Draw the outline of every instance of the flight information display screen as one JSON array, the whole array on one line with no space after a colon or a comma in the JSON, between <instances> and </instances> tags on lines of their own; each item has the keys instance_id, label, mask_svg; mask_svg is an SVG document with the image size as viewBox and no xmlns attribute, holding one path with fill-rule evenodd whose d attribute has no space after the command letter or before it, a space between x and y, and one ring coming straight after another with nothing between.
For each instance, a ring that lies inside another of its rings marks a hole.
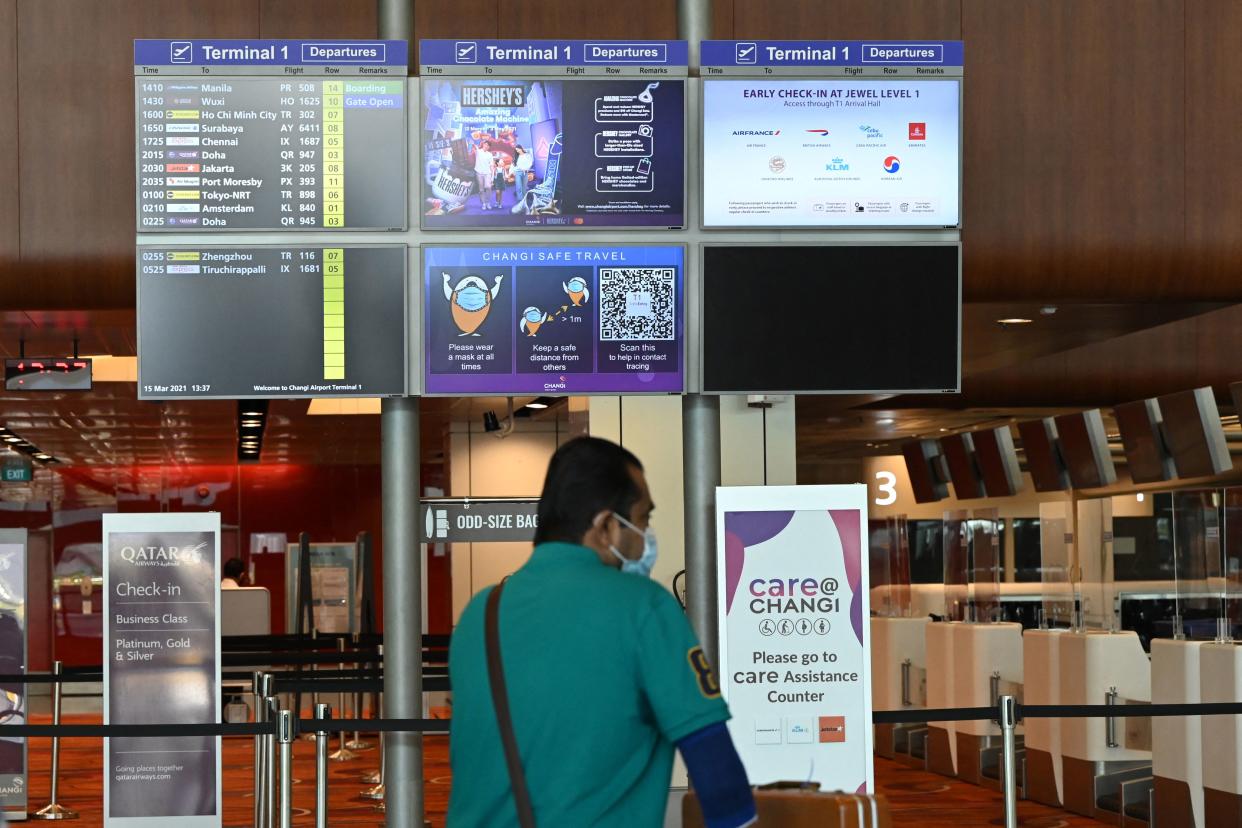
<instances>
[{"instance_id":1,"label":"flight information display screen","mask_svg":"<svg viewBox=\"0 0 1242 828\"><path fill-rule=\"evenodd\" d=\"M712 79L704 81L703 140L703 224L710 227L957 227L960 221L960 82L956 79Z\"/></svg>"},{"instance_id":2,"label":"flight information display screen","mask_svg":"<svg viewBox=\"0 0 1242 828\"><path fill-rule=\"evenodd\" d=\"M424 78L423 83L423 226L428 229L506 227L682 227L684 223L684 82L679 79L508 79L482 78Z\"/></svg>"},{"instance_id":3,"label":"flight information display screen","mask_svg":"<svg viewBox=\"0 0 1242 828\"><path fill-rule=\"evenodd\" d=\"M427 394L492 395L524 394L551 395L603 393L681 393L684 388L682 361L684 337L683 250L682 246L430 246L423 248L424 384Z\"/></svg>"},{"instance_id":4,"label":"flight information display screen","mask_svg":"<svg viewBox=\"0 0 1242 828\"><path fill-rule=\"evenodd\" d=\"M137 224L138 232L269 230L399 230L407 228L405 42L369 41L356 46L282 41L135 41ZM360 55L388 63L357 65Z\"/></svg>"},{"instance_id":5,"label":"flight information display screen","mask_svg":"<svg viewBox=\"0 0 1242 828\"><path fill-rule=\"evenodd\" d=\"M280 397L387 396L406 394L405 246L259 246L243 247L186 245L165 247L143 246L138 248L138 353L140 399Z\"/></svg>"}]
</instances>

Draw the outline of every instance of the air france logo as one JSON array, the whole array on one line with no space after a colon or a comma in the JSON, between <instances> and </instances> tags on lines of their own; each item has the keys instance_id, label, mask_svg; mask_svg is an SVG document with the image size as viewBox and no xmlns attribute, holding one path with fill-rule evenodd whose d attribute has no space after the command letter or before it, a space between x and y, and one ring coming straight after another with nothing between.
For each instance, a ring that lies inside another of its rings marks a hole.
<instances>
[{"instance_id":1,"label":"air france logo","mask_svg":"<svg viewBox=\"0 0 1242 828\"><path fill-rule=\"evenodd\" d=\"M775 130L736 130L731 133L735 136L776 136L780 134L780 129Z\"/></svg>"},{"instance_id":2,"label":"air france logo","mask_svg":"<svg viewBox=\"0 0 1242 828\"><path fill-rule=\"evenodd\" d=\"M831 577L821 578L787 578L755 579L749 582L748 588L751 595L750 609L752 613L765 615L799 613L831 613L840 611L840 598L836 597L840 587L838 580Z\"/></svg>"},{"instance_id":3,"label":"air france logo","mask_svg":"<svg viewBox=\"0 0 1242 828\"><path fill-rule=\"evenodd\" d=\"M890 174L896 174L900 169L900 160L897 156L889 155L884 161L883 167L885 171Z\"/></svg>"}]
</instances>

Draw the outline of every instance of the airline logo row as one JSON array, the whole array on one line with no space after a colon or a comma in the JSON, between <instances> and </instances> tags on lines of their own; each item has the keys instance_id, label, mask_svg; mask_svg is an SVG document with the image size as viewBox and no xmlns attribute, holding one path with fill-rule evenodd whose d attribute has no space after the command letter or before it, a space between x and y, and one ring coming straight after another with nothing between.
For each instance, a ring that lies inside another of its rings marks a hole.
<instances>
[{"instance_id":1,"label":"airline logo row","mask_svg":"<svg viewBox=\"0 0 1242 828\"><path fill-rule=\"evenodd\" d=\"M408 51L406 41L380 40L305 41L297 40L159 40L134 40L135 66L194 66L407 65ZM420 40L419 63L424 66L688 66L689 57L688 41L474 40ZM847 66L963 66L963 41L739 41L711 40L701 42L701 62L704 67Z\"/></svg>"}]
</instances>

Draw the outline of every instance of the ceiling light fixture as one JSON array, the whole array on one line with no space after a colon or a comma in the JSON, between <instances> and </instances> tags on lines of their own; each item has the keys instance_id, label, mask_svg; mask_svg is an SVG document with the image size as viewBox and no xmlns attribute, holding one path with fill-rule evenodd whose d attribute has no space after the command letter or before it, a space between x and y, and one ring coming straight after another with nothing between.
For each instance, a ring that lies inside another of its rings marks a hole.
<instances>
[{"instance_id":1,"label":"ceiling light fixture","mask_svg":"<svg viewBox=\"0 0 1242 828\"><path fill-rule=\"evenodd\" d=\"M895 419L890 417L884 417L876 420L877 425L886 426L891 425L895 423Z\"/></svg>"},{"instance_id":2,"label":"ceiling light fixture","mask_svg":"<svg viewBox=\"0 0 1242 828\"><path fill-rule=\"evenodd\" d=\"M1032 322L1032 319L1019 317L1010 317L996 320L998 324L1003 326L1028 324Z\"/></svg>"}]
</instances>

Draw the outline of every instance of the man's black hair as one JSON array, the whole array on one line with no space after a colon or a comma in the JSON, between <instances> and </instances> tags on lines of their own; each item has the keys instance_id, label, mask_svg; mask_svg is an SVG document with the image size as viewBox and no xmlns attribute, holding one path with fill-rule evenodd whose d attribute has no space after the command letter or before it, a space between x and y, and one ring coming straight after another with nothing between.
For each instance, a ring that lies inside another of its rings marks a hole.
<instances>
[{"instance_id":1,"label":"man's black hair","mask_svg":"<svg viewBox=\"0 0 1242 828\"><path fill-rule=\"evenodd\" d=\"M538 508L538 526L535 538L536 544L556 541L578 543L590 528L593 520L601 511L614 511L628 518L634 505L642 495L631 470L643 471L641 463L631 452L612 442L598 438L582 437L567 442L556 451L550 462Z\"/></svg>"},{"instance_id":2,"label":"man's black hair","mask_svg":"<svg viewBox=\"0 0 1242 828\"><path fill-rule=\"evenodd\" d=\"M223 576L237 580L245 573L245 566L241 558L235 556L224 563L223 570Z\"/></svg>"}]
</instances>

